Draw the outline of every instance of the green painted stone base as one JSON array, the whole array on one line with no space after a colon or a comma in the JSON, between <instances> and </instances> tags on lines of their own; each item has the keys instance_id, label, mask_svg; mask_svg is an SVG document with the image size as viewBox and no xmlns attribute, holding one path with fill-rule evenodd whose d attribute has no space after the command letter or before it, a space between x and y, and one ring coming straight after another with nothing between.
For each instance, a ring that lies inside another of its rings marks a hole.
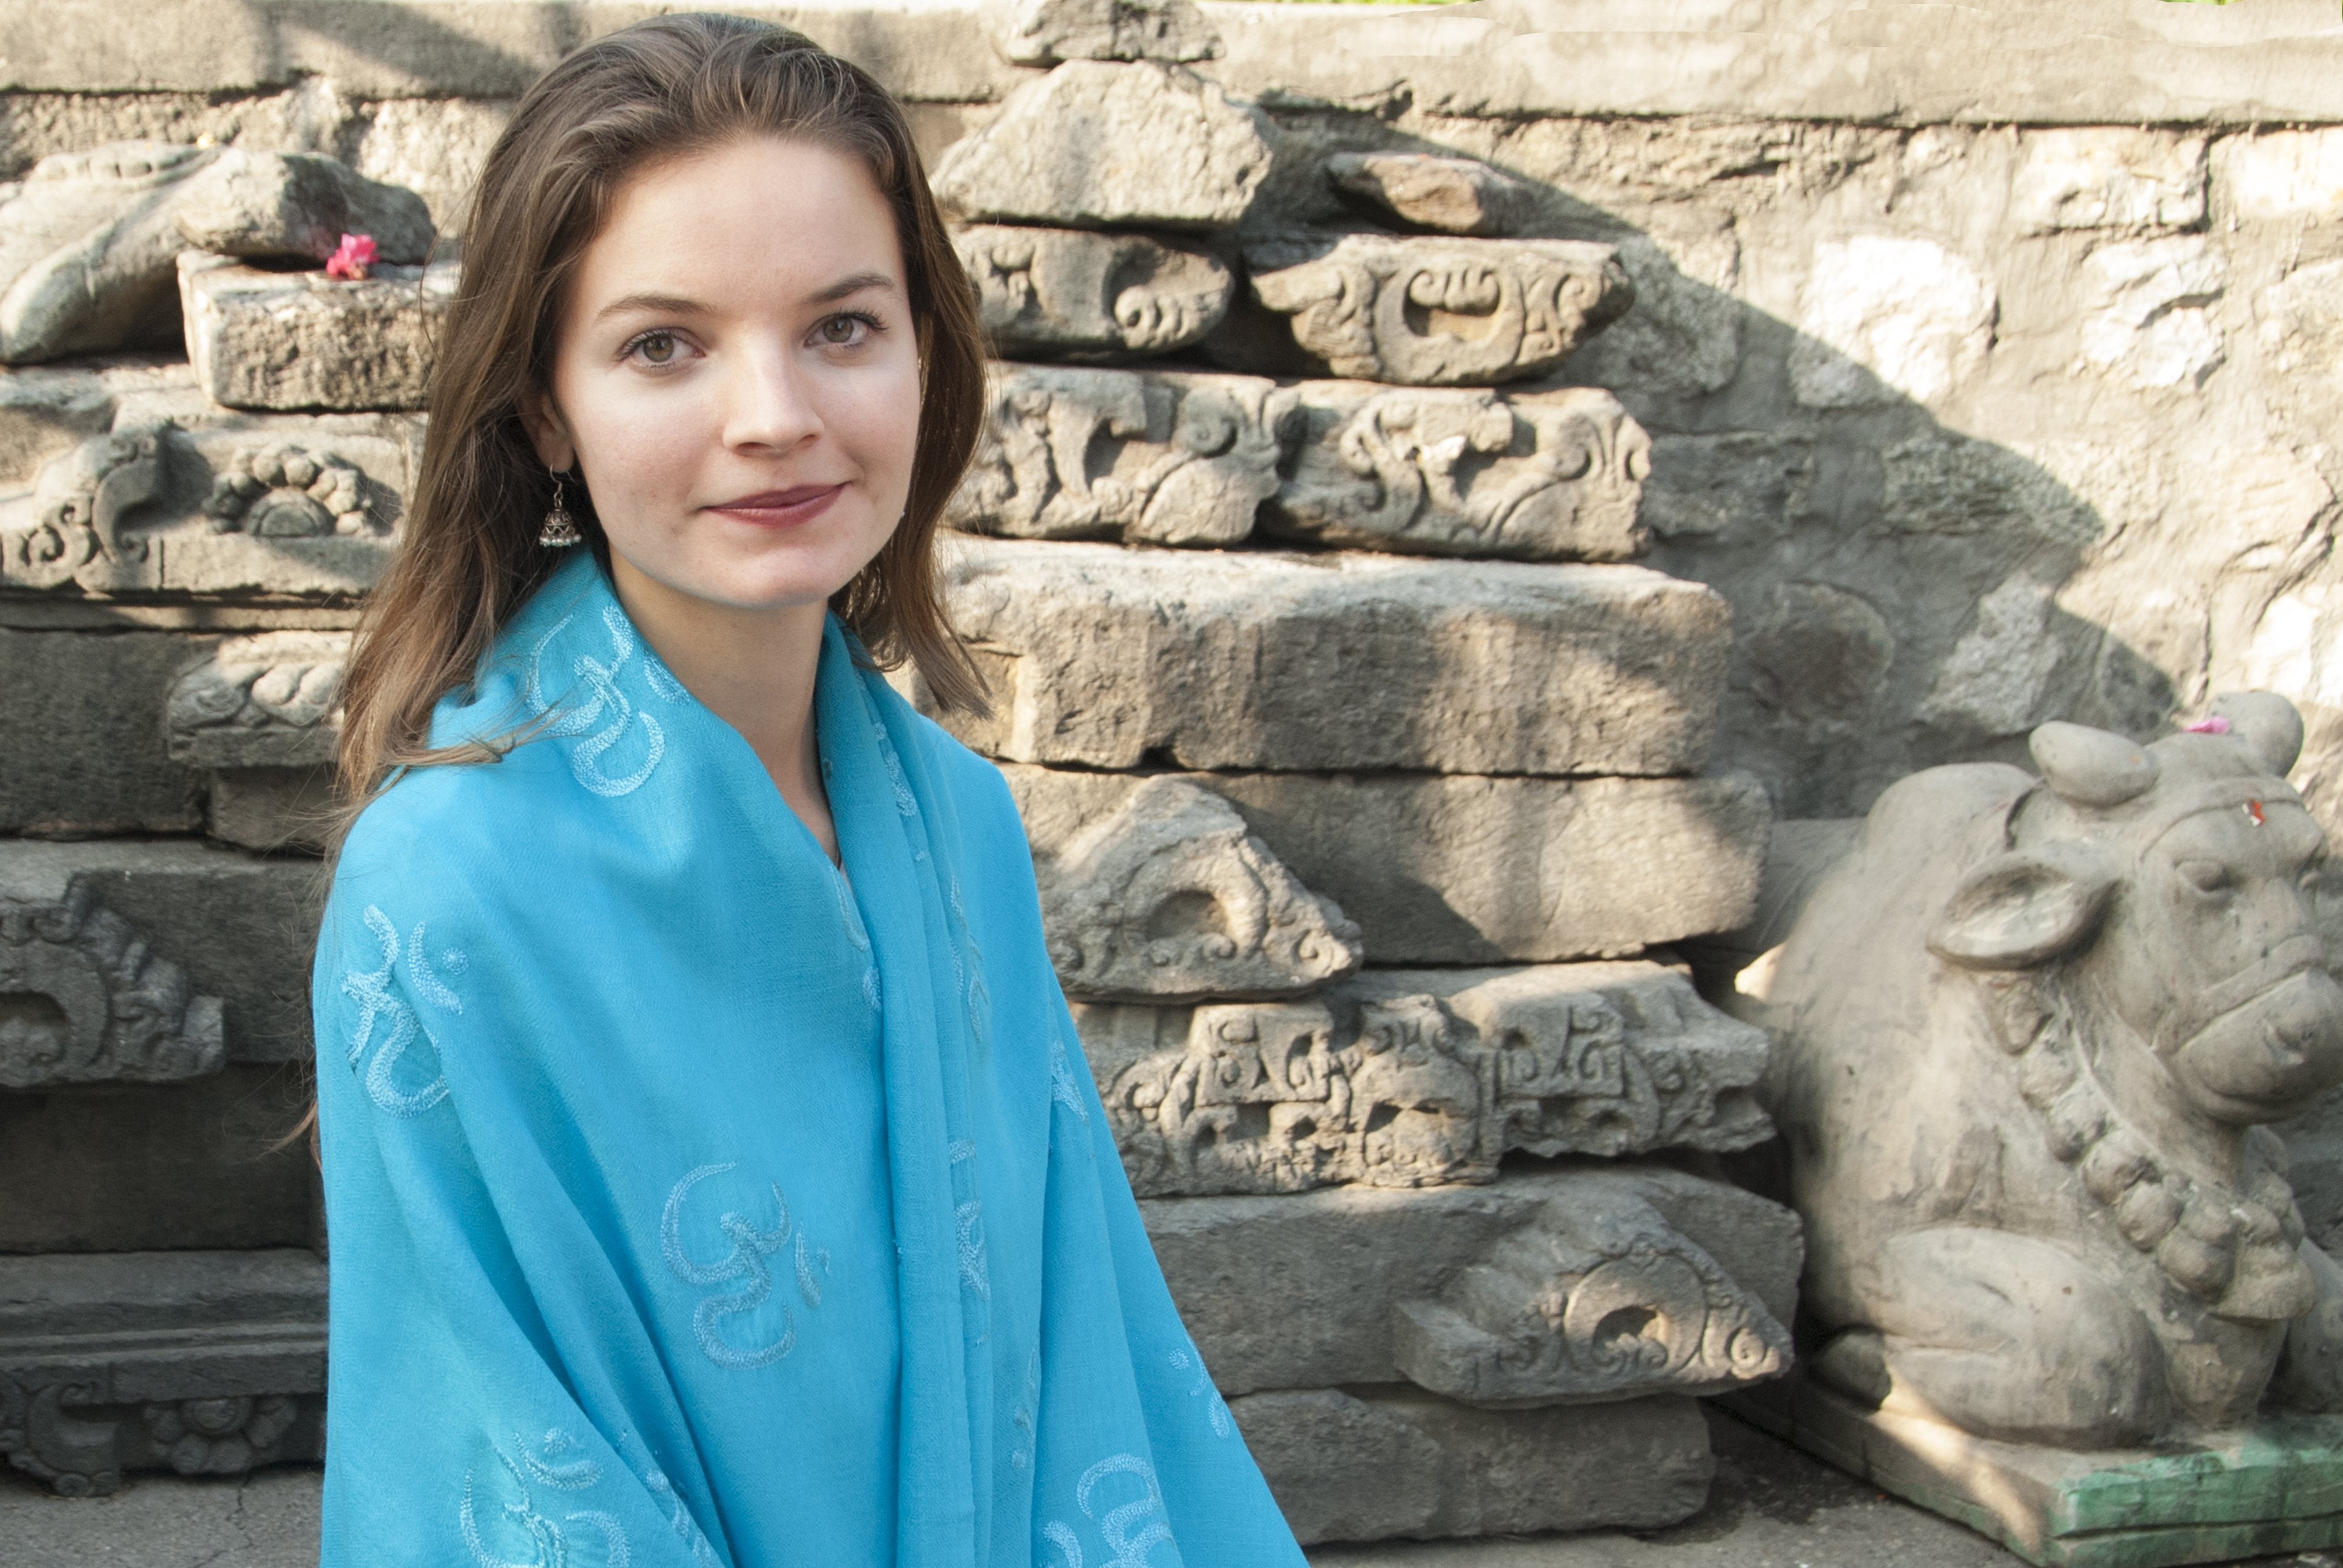
<instances>
[{"instance_id":1,"label":"green painted stone base","mask_svg":"<svg viewBox=\"0 0 2343 1568\"><path fill-rule=\"evenodd\" d=\"M1723 1402L1740 1415L1857 1477L2000 1541L2032 1563L2076 1568L2165 1568L2343 1545L2343 1415L2267 1415L2246 1427L2149 1449L2075 1452L1982 1439L1926 1417L1870 1411L1795 1375L1731 1397Z\"/></svg>"}]
</instances>

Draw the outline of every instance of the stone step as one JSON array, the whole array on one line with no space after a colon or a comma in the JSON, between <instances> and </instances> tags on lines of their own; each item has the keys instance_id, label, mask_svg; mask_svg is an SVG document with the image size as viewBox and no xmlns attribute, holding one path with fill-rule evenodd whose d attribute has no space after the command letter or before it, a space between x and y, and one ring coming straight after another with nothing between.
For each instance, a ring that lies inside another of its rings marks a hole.
<instances>
[{"instance_id":1,"label":"stone step","mask_svg":"<svg viewBox=\"0 0 2343 1568\"><path fill-rule=\"evenodd\" d=\"M456 289L459 268L453 261L427 267L378 265L366 280L338 281L317 270L280 271L239 265L232 258L189 251L178 257L178 279L187 357L199 385L213 400L227 407L257 410L418 410L425 407L440 327Z\"/></svg>"},{"instance_id":2,"label":"stone step","mask_svg":"<svg viewBox=\"0 0 2343 1568\"><path fill-rule=\"evenodd\" d=\"M1711 589L1635 567L1428 562L1382 556L1164 551L971 538L957 542L945 567L950 611L993 678L997 708L990 719L946 721L974 749L1009 760L1125 769L1151 759L1210 769L1419 769L1454 774L1664 775L1697 770L1706 755L1725 684L1730 610Z\"/></svg>"},{"instance_id":3,"label":"stone step","mask_svg":"<svg viewBox=\"0 0 2343 1568\"><path fill-rule=\"evenodd\" d=\"M1510 1170L1491 1186L1393 1190L1349 1185L1294 1195L1143 1199L1141 1211L1188 1329L1223 1393L1413 1381L1443 1396L1491 1404L1594 1403L1660 1393L1707 1394L1755 1384L1785 1370L1803 1251L1796 1215L1742 1190L1661 1164L1578 1161ZM1469 1300L1483 1277L1503 1287Z\"/></svg>"},{"instance_id":4,"label":"stone step","mask_svg":"<svg viewBox=\"0 0 2343 1568\"><path fill-rule=\"evenodd\" d=\"M1226 798L1265 847L1314 894L1332 900L1361 930L1367 961L1387 965L1490 965L1619 955L1742 924L1754 908L1770 814L1763 788L1746 776L1688 779L1560 779L1229 772L1175 775ZM1011 765L1004 768L1038 859L1053 858L1089 825L1114 814L1141 782L1134 775ZM1077 666L1112 679L1131 664L1098 658ZM1330 719L1344 715L1339 694L1322 699Z\"/></svg>"},{"instance_id":5,"label":"stone step","mask_svg":"<svg viewBox=\"0 0 2343 1568\"><path fill-rule=\"evenodd\" d=\"M1509 1411L1479 1410L1406 1389L1361 1389L1258 1393L1230 1402L1230 1411L1300 1543L1473 1536L1603 1528L1656 1529L1692 1516L1705 1501L1713 1468L1706 1426L1694 1400L1663 1396L1606 1405Z\"/></svg>"},{"instance_id":6,"label":"stone step","mask_svg":"<svg viewBox=\"0 0 2343 1568\"><path fill-rule=\"evenodd\" d=\"M1755 1097L1767 1056L1765 1034L1707 1006L1679 970L1641 961L1536 966L1513 970L1366 970L1307 1000L1176 1007L1077 1003L1074 1016L1134 1189L1143 1194L1297 1192L1338 1182L1394 1187L1493 1181L1505 1154L1618 1156L1676 1148L1730 1152L1765 1141L1775 1129Z\"/></svg>"},{"instance_id":7,"label":"stone step","mask_svg":"<svg viewBox=\"0 0 2343 1568\"><path fill-rule=\"evenodd\" d=\"M0 1257L0 1451L15 1467L76 1497L114 1492L128 1469L172 1469L183 1473L241 1473L256 1464L321 1456L327 1269L312 1251L281 1249L253 1251L150 1251L72 1256Z\"/></svg>"},{"instance_id":8,"label":"stone step","mask_svg":"<svg viewBox=\"0 0 2343 1568\"><path fill-rule=\"evenodd\" d=\"M1365 381L1275 381L1255 375L995 363L990 371L988 433L947 514L952 526L972 532L1026 538L1106 538L1183 547L1229 547L1254 535L1408 554L1551 559L1625 560L1644 551L1650 537L1636 517L1652 441L1610 393L1584 387L1531 392L1386 387Z\"/></svg>"}]
</instances>

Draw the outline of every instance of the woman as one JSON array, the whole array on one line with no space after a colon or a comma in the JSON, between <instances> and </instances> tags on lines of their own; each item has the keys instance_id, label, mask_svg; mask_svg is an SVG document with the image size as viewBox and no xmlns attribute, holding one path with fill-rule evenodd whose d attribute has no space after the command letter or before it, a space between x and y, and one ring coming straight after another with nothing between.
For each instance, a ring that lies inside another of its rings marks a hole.
<instances>
[{"instance_id":1,"label":"woman","mask_svg":"<svg viewBox=\"0 0 2343 1568\"><path fill-rule=\"evenodd\" d=\"M372 603L347 683L345 782L366 804L341 849L314 977L332 1280L327 1564L750 1565L1300 1563L1299 1554L1167 1298L1046 955L1021 829L1000 776L896 699L873 661L910 659L947 702L981 699L939 607L930 545L980 420L981 357L970 302L899 110L865 75L786 31L690 15L650 21L578 50L528 93L484 171L400 557Z\"/></svg>"}]
</instances>

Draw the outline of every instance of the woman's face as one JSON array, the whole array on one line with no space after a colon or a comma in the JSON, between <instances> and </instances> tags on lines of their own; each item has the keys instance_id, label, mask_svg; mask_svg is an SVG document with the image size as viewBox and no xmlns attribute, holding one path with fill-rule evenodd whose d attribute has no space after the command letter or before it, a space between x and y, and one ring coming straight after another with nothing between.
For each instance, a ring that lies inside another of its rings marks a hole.
<instances>
[{"instance_id":1,"label":"woman's face","mask_svg":"<svg viewBox=\"0 0 2343 1568\"><path fill-rule=\"evenodd\" d=\"M548 397L527 415L538 456L557 470L578 466L607 535L622 598L687 598L747 611L823 604L879 551L903 513L916 450L920 387L918 347L892 211L865 166L853 156L802 142L750 136L646 168L626 182L584 254L562 309Z\"/></svg>"}]
</instances>

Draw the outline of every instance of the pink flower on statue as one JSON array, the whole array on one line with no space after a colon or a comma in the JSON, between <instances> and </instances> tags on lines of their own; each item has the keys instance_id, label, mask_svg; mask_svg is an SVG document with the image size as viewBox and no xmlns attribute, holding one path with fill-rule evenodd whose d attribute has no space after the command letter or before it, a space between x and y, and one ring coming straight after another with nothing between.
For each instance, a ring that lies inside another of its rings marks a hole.
<instances>
[{"instance_id":1,"label":"pink flower on statue","mask_svg":"<svg viewBox=\"0 0 2343 1568\"><path fill-rule=\"evenodd\" d=\"M2187 733L2211 734L2218 735L2229 733L2232 728L2230 721L2227 718L2216 715L2187 725L2184 729Z\"/></svg>"},{"instance_id":2,"label":"pink flower on statue","mask_svg":"<svg viewBox=\"0 0 2343 1568\"><path fill-rule=\"evenodd\" d=\"M329 277L352 281L367 279L371 266L377 262L379 253L376 241L369 235L343 233L339 246L327 261L325 270Z\"/></svg>"}]
</instances>

